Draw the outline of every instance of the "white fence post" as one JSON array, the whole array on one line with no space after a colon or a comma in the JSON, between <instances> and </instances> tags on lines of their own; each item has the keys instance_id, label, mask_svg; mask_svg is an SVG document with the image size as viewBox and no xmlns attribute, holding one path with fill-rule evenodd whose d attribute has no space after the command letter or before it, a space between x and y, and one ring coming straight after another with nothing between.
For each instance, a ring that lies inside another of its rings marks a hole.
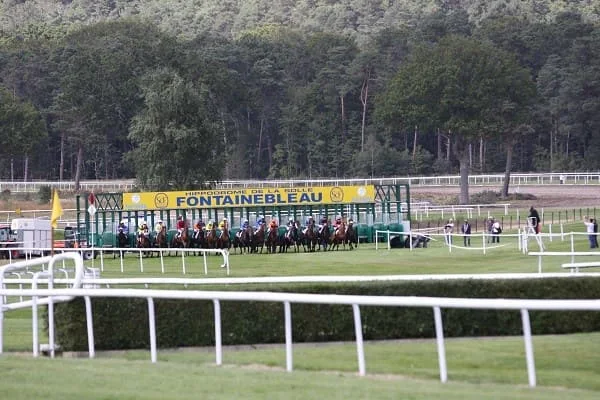
<instances>
[{"instance_id":1,"label":"white fence post","mask_svg":"<svg viewBox=\"0 0 600 400\"><path fill-rule=\"evenodd\" d=\"M533 346L531 334L531 328L530 323L529 314L527 309L521 309L522 322L523 328L524 339L526 356L526 360L528 375L529 387L536 387L536 375L534 358L533 351Z\"/></svg>"},{"instance_id":2,"label":"white fence post","mask_svg":"<svg viewBox=\"0 0 600 400\"><path fill-rule=\"evenodd\" d=\"M220 302L217 298L213 300L214 308L215 335L215 351L216 365L218 366L222 365L222 342L221 319L221 315Z\"/></svg>"},{"instance_id":3,"label":"white fence post","mask_svg":"<svg viewBox=\"0 0 600 400\"><path fill-rule=\"evenodd\" d=\"M88 346L89 358L95 358L95 344L94 340L93 321L91 299L89 296L84 296L86 312L87 331L88 337Z\"/></svg>"},{"instance_id":4,"label":"white fence post","mask_svg":"<svg viewBox=\"0 0 600 400\"><path fill-rule=\"evenodd\" d=\"M440 381L443 383L447 382L447 366L446 362L445 349L443 329L443 325L440 307L433 307L434 315L434 319L435 325L437 346L439 367L440 371Z\"/></svg>"},{"instance_id":5,"label":"white fence post","mask_svg":"<svg viewBox=\"0 0 600 400\"><path fill-rule=\"evenodd\" d=\"M285 329L286 365L286 370L291 373L293 369L293 365L292 330L291 305L289 301L285 301L284 304Z\"/></svg>"},{"instance_id":6,"label":"white fence post","mask_svg":"<svg viewBox=\"0 0 600 400\"><path fill-rule=\"evenodd\" d=\"M150 340L151 362L153 363L157 363L157 350L156 335L155 318L154 303L152 297L147 297L148 305L149 329L150 336Z\"/></svg>"},{"instance_id":7,"label":"white fence post","mask_svg":"<svg viewBox=\"0 0 600 400\"><path fill-rule=\"evenodd\" d=\"M361 320L360 309L356 303L352 305L353 310L355 329L356 340L357 352L359 368L359 375L363 377L366 373L364 350L363 338L362 331L362 324Z\"/></svg>"}]
</instances>

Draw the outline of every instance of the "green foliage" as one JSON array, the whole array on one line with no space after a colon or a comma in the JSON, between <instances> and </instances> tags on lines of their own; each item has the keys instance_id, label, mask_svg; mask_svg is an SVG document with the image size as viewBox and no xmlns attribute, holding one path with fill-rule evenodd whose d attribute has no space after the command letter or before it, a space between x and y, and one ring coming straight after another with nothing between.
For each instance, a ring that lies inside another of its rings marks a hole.
<instances>
[{"instance_id":1,"label":"green foliage","mask_svg":"<svg viewBox=\"0 0 600 400\"><path fill-rule=\"evenodd\" d=\"M600 284L600 280L587 278L549 279L526 280L487 280L427 281L333 285L325 284L293 286L289 285L269 286L268 291L393 296L467 297L471 298L596 299ZM148 347L147 305L144 299L111 299L93 299L94 330L97 349L123 349ZM158 344L163 347L199 346L214 345L214 322L212 301L175 301L155 300ZM222 302L222 318L223 344L282 343L284 339L282 303L248 302ZM362 307L363 335L366 340L376 340L406 338L430 338L435 336L431 309L390 307ZM294 342L341 341L354 339L353 316L350 306L292 304ZM523 331L519 311L503 311L447 309L443 311L445 337L519 335ZM600 331L600 315L592 312L546 312L536 311L531 313L532 330L537 334L550 334ZM85 312L82 298L72 302L56 304L57 340L65 350L87 350Z\"/></svg>"},{"instance_id":2,"label":"green foliage","mask_svg":"<svg viewBox=\"0 0 600 400\"><path fill-rule=\"evenodd\" d=\"M51 202L52 198L52 190L50 186L44 185L45 186L41 186L38 192L38 201L42 204L47 204Z\"/></svg>"}]
</instances>

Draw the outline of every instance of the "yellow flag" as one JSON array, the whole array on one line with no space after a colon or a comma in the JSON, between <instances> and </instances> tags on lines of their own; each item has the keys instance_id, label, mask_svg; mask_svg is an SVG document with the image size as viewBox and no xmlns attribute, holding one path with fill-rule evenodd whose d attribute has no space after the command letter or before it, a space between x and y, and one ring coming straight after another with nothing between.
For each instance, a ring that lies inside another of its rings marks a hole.
<instances>
[{"instance_id":1,"label":"yellow flag","mask_svg":"<svg viewBox=\"0 0 600 400\"><path fill-rule=\"evenodd\" d=\"M54 193L52 208L51 221L51 225L53 229L57 228L58 219L62 216L63 212L63 211L58 194L58 190L55 190Z\"/></svg>"}]
</instances>

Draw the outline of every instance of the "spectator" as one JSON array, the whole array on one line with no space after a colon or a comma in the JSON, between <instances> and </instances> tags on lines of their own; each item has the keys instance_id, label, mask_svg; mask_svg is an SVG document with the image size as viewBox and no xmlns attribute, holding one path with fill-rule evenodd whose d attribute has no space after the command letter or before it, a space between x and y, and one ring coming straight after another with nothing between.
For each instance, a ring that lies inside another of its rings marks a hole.
<instances>
[{"instance_id":1,"label":"spectator","mask_svg":"<svg viewBox=\"0 0 600 400\"><path fill-rule=\"evenodd\" d=\"M492 230L494 222L494 218L490 216L487 221L486 225L486 229L488 236L487 243L491 243L490 242L492 238Z\"/></svg>"},{"instance_id":2,"label":"spectator","mask_svg":"<svg viewBox=\"0 0 600 400\"><path fill-rule=\"evenodd\" d=\"M536 234L540 233L541 224L541 220L539 215L536 209L532 206L531 206L529 211L530 211L528 218L528 222L529 226L533 228Z\"/></svg>"},{"instance_id":3,"label":"spectator","mask_svg":"<svg viewBox=\"0 0 600 400\"><path fill-rule=\"evenodd\" d=\"M584 223L586 226L586 232L587 230L590 245L590 249L598 248L597 243L596 235L594 231L594 219L591 219L586 216L584 219Z\"/></svg>"},{"instance_id":4,"label":"spectator","mask_svg":"<svg viewBox=\"0 0 600 400\"><path fill-rule=\"evenodd\" d=\"M492 225L492 243L500 243L500 239L499 235L502 233L502 229L499 221L494 221Z\"/></svg>"},{"instance_id":5,"label":"spectator","mask_svg":"<svg viewBox=\"0 0 600 400\"><path fill-rule=\"evenodd\" d=\"M444 227L445 241L447 245L451 245L452 243L452 235L454 227L453 219L449 219Z\"/></svg>"},{"instance_id":6,"label":"spectator","mask_svg":"<svg viewBox=\"0 0 600 400\"><path fill-rule=\"evenodd\" d=\"M471 226L468 220L466 219L465 219L463 224L461 227L461 233L463 234L464 244L465 247L469 247L471 246L471 242L470 238L471 234Z\"/></svg>"}]
</instances>

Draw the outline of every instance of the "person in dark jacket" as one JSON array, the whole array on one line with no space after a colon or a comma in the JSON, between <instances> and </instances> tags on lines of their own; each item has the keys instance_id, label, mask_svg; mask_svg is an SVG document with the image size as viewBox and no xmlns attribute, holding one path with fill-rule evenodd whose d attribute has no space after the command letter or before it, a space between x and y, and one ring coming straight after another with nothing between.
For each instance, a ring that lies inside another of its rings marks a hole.
<instances>
[{"instance_id":1,"label":"person in dark jacket","mask_svg":"<svg viewBox=\"0 0 600 400\"><path fill-rule=\"evenodd\" d=\"M470 241L471 233L471 226L468 220L466 218L461 226L461 233L463 234L464 244L465 247L470 247L471 245L471 239Z\"/></svg>"},{"instance_id":2,"label":"person in dark jacket","mask_svg":"<svg viewBox=\"0 0 600 400\"><path fill-rule=\"evenodd\" d=\"M540 233L541 224L541 220L539 215L536 209L532 206L531 206L529 211L530 211L528 218L528 222L532 228L534 228L536 234Z\"/></svg>"}]
</instances>

